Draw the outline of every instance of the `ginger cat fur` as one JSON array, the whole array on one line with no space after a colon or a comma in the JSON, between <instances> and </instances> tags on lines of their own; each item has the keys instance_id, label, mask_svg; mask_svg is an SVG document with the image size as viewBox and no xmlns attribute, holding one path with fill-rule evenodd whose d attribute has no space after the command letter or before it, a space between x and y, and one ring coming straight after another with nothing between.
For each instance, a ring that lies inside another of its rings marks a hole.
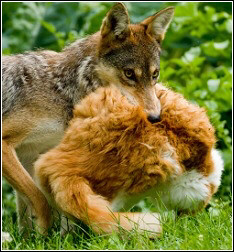
<instances>
[{"instance_id":1,"label":"ginger cat fur","mask_svg":"<svg viewBox=\"0 0 234 252\"><path fill-rule=\"evenodd\" d=\"M61 142L57 147L42 155L35 164L35 173L39 186L53 206L70 218L79 219L92 227L96 233L110 233L114 230L118 230L119 226L127 230L132 230L137 223L138 229L154 232L158 235L162 232L159 213L133 213L127 212L132 205L147 196L151 197L157 204L161 199L168 209L177 209L183 212L196 212L206 206L212 196L218 189L223 168L223 163L218 151L214 149L216 141L215 132L206 114L205 110L185 100L182 95L176 93L158 83L155 88L162 107L160 122L152 124L147 120L147 116L142 107L132 105L113 84L106 88L100 88L83 99L80 104L75 107L73 118Z\"/></svg>"}]
</instances>

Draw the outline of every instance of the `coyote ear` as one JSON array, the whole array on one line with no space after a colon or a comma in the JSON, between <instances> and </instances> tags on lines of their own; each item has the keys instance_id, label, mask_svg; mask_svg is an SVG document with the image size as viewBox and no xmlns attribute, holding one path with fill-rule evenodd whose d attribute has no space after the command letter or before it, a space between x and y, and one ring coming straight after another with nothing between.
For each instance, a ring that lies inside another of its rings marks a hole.
<instances>
[{"instance_id":1,"label":"coyote ear","mask_svg":"<svg viewBox=\"0 0 234 252\"><path fill-rule=\"evenodd\" d=\"M115 38L119 39L123 39L128 36L130 30L129 27L129 22L130 24L128 13L126 7L121 3L116 3L112 8L107 14L107 15L103 21L101 29L101 33L102 37L112 34Z\"/></svg>"},{"instance_id":2,"label":"coyote ear","mask_svg":"<svg viewBox=\"0 0 234 252\"><path fill-rule=\"evenodd\" d=\"M147 26L146 32L151 35L153 35L161 44L161 42L164 38L164 36L172 20L174 13L174 7L168 7L158 12L154 15L144 20L142 23L143 24Z\"/></svg>"}]
</instances>

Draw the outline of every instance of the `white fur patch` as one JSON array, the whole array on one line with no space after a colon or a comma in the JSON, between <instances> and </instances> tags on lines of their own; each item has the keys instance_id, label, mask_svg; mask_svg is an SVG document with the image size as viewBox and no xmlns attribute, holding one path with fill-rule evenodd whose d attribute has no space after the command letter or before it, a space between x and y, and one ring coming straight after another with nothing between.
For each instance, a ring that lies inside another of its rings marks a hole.
<instances>
[{"instance_id":1,"label":"white fur patch","mask_svg":"<svg viewBox=\"0 0 234 252\"><path fill-rule=\"evenodd\" d=\"M209 194L209 183L207 179L200 173L195 170L193 170L184 173L167 183L165 183L157 187L154 191L155 195L151 195L155 200L156 206L163 206L167 209L192 209L197 208L201 202L205 201Z\"/></svg>"},{"instance_id":2,"label":"white fur patch","mask_svg":"<svg viewBox=\"0 0 234 252\"><path fill-rule=\"evenodd\" d=\"M220 153L218 150L214 149L213 148L211 154L214 165L214 171L207 177L208 181L217 187L219 187L221 182L221 178L222 172L224 168L224 164Z\"/></svg>"}]
</instances>

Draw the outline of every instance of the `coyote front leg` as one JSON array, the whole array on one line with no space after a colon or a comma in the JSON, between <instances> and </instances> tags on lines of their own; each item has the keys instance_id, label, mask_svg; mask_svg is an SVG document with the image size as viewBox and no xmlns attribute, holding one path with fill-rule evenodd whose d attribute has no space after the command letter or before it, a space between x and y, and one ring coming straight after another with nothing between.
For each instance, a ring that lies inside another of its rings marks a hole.
<instances>
[{"instance_id":1,"label":"coyote front leg","mask_svg":"<svg viewBox=\"0 0 234 252\"><path fill-rule=\"evenodd\" d=\"M14 147L5 140L2 140L2 149L3 171L3 175L7 180L14 188L24 199L26 203L22 205L28 205L34 209L36 215L37 221L37 225L41 233L46 232L50 224L50 208L45 197L35 184L33 180L18 160Z\"/></svg>"}]
</instances>

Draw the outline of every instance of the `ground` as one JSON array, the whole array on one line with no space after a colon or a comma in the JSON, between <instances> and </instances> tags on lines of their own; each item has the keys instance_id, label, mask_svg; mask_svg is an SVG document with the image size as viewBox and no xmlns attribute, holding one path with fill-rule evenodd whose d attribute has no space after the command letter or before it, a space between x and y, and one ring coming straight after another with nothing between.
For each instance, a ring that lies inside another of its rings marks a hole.
<instances>
[{"instance_id":1,"label":"ground","mask_svg":"<svg viewBox=\"0 0 234 252\"><path fill-rule=\"evenodd\" d=\"M15 214L12 216L8 214L3 215L3 231L11 233L12 242L3 242L2 249L29 250L107 250L195 250L232 250L232 212L231 201L222 201L216 198L212 200L206 209L194 216L188 216L176 217L175 213L171 211L166 214L163 220L163 233L160 238L150 239L147 234L140 234L136 229L134 232L118 234L114 233L110 235L96 235L84 225L78 225L74 233L70 233L61 238L58 226L56 224L49 232L48 236L42 236L35 232L32 232L27 240L23 239L19 234L16 222ZM133 210L154 211L153 207L149 206L147 200Z\"/></svg>"}]
</instances>

